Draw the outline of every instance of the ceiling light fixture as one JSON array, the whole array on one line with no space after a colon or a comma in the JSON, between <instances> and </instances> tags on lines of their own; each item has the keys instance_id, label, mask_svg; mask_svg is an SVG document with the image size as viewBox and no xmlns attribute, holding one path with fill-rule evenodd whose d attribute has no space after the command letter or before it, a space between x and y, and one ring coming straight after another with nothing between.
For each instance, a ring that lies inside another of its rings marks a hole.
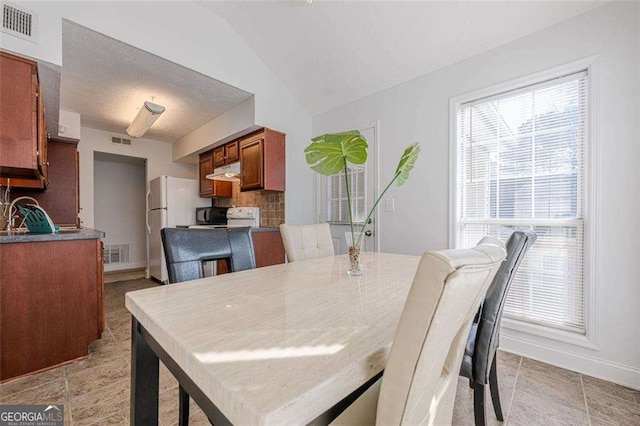
<instances>
[{"instance_id":1,"label":"ceiling light fixture","mask_svg":"<svg viewBox=\"0 0 640 426\"><path fill-rule=\"evenodd\" d=\"M152 126L159 117L165 110L165 107L146 100L134 119L126 130L126 133L133 138L138 138L143 136Z\"/></svg>"}]
</instances>

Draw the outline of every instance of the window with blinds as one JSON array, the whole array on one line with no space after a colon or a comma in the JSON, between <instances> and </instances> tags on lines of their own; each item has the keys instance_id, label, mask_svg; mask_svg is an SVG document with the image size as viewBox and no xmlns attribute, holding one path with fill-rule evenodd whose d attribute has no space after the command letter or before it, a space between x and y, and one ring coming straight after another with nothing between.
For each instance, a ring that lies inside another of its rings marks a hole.
<instances>
[{"instance_id":1,"label":"window with blinds","mask_svg":"<svg viewBox=\"0 0 640 426\"><path fill-rule=\"evenodd\" d=\"M587 71L462 104L457 108L457 205L456 244L460 247L472 247L483 235L492 235L506 240L514 229L532 228L539 237L521 265L510 290L504 312L505 316L585 334L584 258L585 154L587 139Z\"/></svg>"},{"instance_id":2,"label":"window with blinds","mask_svg":"<svg viewBox=\"0 0 640 426\"><path fill-rule=\"evenodd\" d=\"M344 172L342 169L340 172L328 177L327 182L327 221L334 223L349 223L349 216L347 190ZM366 170L365 165L348 165L348 174L352 203L354 222L359 223L363 223L365 218L366 194Z\"/></svg>"}]
</instances>

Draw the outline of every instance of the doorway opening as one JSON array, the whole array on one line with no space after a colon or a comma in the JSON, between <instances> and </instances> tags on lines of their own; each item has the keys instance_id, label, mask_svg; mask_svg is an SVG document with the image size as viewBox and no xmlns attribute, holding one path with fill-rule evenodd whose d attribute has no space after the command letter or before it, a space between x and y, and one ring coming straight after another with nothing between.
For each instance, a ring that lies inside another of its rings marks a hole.
<instances>
[{"instance_id":1,"label":"doorway opening","mask_svg":"<svg viewBox=\"0 0 640 426\"><path fill-rule=\"evenodd\" d=\"M94 227L105 232L104 245L104 271L109 277L104 280L111 282L111 273L119 272L112 278L119 280L118 276L128 279L144 278L147 259L146 206L146 175L147 159L94 151Z\"/></svg>"}]
</instances>

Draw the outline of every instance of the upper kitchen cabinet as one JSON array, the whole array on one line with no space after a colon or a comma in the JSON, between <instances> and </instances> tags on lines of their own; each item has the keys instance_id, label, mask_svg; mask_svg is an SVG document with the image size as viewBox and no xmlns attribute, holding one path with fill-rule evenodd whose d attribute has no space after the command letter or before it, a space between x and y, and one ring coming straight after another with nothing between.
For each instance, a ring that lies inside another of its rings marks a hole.
<instances>
[{"instance_id":1,"label":"upper kitchen cabinet","mask_svg":"<svg viewBox=\"0 0 640 426\"><path fill-rule=\"evenodd\" d=\"M266 128L242 138L239 142L239 152L241 168L241 177L240 187L241 191L263 190L280 191L285 191L285 134Z\"/></svg>"},{"instance_id":2,"label":"upper kitchen cabinet","mask_svg":"<svg viewBox=\"0 0 640 426\"><path fill-rule=\"evenodd\" d=\"M12 188L11 194L14 199L20 196L29 196L37 199L40 206L44 208L55 224L62 226L79 226L78 216L79 210L79 155L77 149L78 140L60 137L51 137L48 141L48 160L50 164L48 168L47 187L45 191L34 192L32 189L16 187ZM11 179L11 185L14 186L14 179Z\"/></svg>"},{"instance_id":3,"label":"upper kitchen cabinet","mask_svg":"<svg viewBox=\"0 0 640 426\"><path fill-rule=\"evenodd\" d=\"M42 101L41 89L38 79L37 64L32 61L0 51L0 185L7 185L7 178L11 178L11 186L18 187L45 188L46 184L47 164L47 132Z\"/></svg>"},{"instance_id":4,"label":"upper kitchen cabinet","mask_svg":"<svg viewBox=\"0 0 640 426\"><path fill-rule=\"evenodd\" d=\"M225 165L226 161L225 160L225 148L226 147L222 146L213 150L213 167L219 167Z\"/></svg>"},{"instance_id":5,"label":"upper kitchen cabinet","mask_svg":"<svg viewBox=\"0 0 640 426\"><path fill-rule=\"evenodd\" d=\"M230 198L232 195L232 183L230 182L210 180L206 178L207 175L213 173L215 157L215 150L200 154L199 169L199 187L200 197L206 198L215 197L223 197Z\"/></svg>"},{"instance_id":6,"label":"upper kitchen cabinet","mask_svg":"<svg viewBox=\"0 0 640 426\"><path fill-rule=\"evenodd\" d=\"M215 168L219 167L239 161L239 149L238 151L239 141L234 141L226 144L213 150L213 167Z\"/></svg>"},{"instance_id":7,"label":"upper kitchen cabinet","mask_svg":"<svg viewBox=\"0 0 640 426\"><path fill-rule=\"evenodd\" d=\"M213 188L211 183L213 182L205 177L213 172L213 160L212 158L213 154L212 150L204 153L200 154L199 163L199 189L200 197L211 197Z\"/></svg>"},{"instance_id":8,"label":"upper kitchen cabinet","mask_svg":"<svg viewBox=\"0 0 640 426\"><path fill-rule=\"evenodd\" d=\"M235 141L229 143L225 145L225 156L226 164L234 163L235 162L239 161L239 141Z\"/></svg>"}]
</instances>

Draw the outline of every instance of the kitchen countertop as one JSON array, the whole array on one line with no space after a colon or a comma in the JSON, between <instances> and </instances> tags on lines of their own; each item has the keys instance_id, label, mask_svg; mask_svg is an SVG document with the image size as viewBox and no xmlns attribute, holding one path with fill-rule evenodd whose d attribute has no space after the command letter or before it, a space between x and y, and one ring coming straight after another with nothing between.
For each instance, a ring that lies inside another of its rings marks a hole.
<instances>
[{"instance_id":1,"label":"kitchen countertop","mask_svg":"<svg viewBox=\"0 0 640 426\"><path fill-rule=\"evenodd\" d=\"M251 230L251 232L279 232L279 228L277 227L252 227Z\"/></svg>"},{"instance_id":2,"label":"kitchen countertop","mask_svg":"<svg viewBox=\"0 0 640 426\"><path fill-rule=\"evenodd\" d=\"M0 231L0 244L14 243L31 242L56 241L91 239L97 239L104 238L105 234L103 231L87 228L61 229L58 233L46 234L38 234L21 231Z\"/></svg>"}]
</instances>

